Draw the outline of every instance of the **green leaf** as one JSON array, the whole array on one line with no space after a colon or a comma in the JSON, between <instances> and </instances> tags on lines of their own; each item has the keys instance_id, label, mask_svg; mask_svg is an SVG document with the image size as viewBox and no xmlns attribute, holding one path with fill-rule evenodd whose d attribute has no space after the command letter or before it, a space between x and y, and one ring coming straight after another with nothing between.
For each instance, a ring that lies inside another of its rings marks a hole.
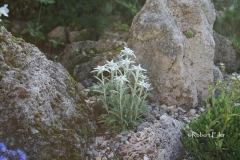
<instances>
[{"instance_id":1,"label":"green leaf","mask_svg":"<svg viewBox=\"0 0 240 160\"><path fill-rule=\"evenodd\" d=\"M30 31L29 28L27 28L23 29L24 30L20 33L23 34L28 33Z\"/></svg>"},{"instance_id":2,"label":"green leaf","mask_svg":"<svg viewBox=\"0 0 240 160\"><path fill-rule=\"evenodd\" d=\"M45 39L45 38L42 32L36 31L35 33L37 37L43 40Z\"/></svg>"},{"instance_id":3,"label":"green leaf","mask_svg":"<svg viewBox=\"0 0 240 160\"><path fill-rule=\"evenodd\" d=\"M40 3L49 4L55 3L55 1L53 0L36 0L40 2Z\"/></svg>"},{"instance_id":4,"label":"green leaf","mask_svg":"<svg viewBox=\"0 0 240 160\"><path fill-rule=\"evenodd\" d=\"M36 30L37 31L39 31L42 27L42 25L41 25L37 27Z\"/></svg>"},{"instance_id":5,"label":"green leaf","mask_svg":"<svg viewBox=\"0 0 240 160\"><path fill-rule=\"evenodd\" d=\"M33 29L30 29L30 32L31 36L36 37L35 33Z\"/></svg>"},{"instance_id":6,"label":"green leaf","mask_svg":"<svg viewBox=\"0 0 240 160\"><path fill-rule=\"evenodd\" d=\"M102 8L102 12L106 14L110 14L112 11L112 6L110 2L108 2L106 3L104 8Z\"/></svg>"}]
</instances>

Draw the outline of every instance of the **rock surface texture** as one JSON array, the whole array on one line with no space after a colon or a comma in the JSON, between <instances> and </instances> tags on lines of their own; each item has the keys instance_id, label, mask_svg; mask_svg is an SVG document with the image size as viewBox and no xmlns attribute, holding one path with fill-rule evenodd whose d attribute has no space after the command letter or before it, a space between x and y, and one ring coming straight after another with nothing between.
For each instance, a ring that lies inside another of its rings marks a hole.
<instances>
[{"instance_id":1,"label":"rock surface texture","mask_svg":"<svg viewBox=\"0 0 240 160\"><path fill-rule=\"evenodd\" d=\"M76 83L65 69L60 64L47 60L43 53L35 46L25 42L21 39L15 38L2 26L0 29L0 113L0 141L2 141L10 148L19 148L26 152L28 159L44 160L51 159L78 159L85 158L88 136L92 134L95 129L95 125L91 121L90 112L84 104Z\"/></svg>"},{"instance_id":2,"label":"rock surface texture","mask_svg":"<svg viewBox=\"0 0 240 160\"><path fill-rule=\"evenodd\" d=\"M183 155L182 144L180 140L181 134L182 136L181 130L184 124L185 123L183 123L172 118L166 115L162 115L159 121L155 121L155 122L152 127L145 128L141 131L132 134L128 141L123 144L122 151L121 151L124 156L123 157L124 160L144 159L153 160L173 160L180 159Z\"/></svg>"},{"instance_id":3,"label":"rock surface texture","mask_svg":"<svg viewBox=\"0 0 240 160\"><path fill-rule=\"evenodd\" d=\"M222 63L224 64L226 72L228 73L232 73L232 72L236 71L238 63L235 50L234 51L233 45L231 41L225 37L224 37L216 32L212 32L215 34L213 34L215 42L215 55L214 60L215 64L221 67L219 64Z\"/></svg>"},{"instance_id":4,"label":"rock surface texture","mask_svg":"<svg viewBox=\"0 0 240 160\"><path fill-rule=\"evenodd\" d=\"M179 105L191 107L194 107L204 100L208 92L207 87L213 80L213 64L215 43L212 34L212 30L215 17L215 12L213 4L208 0L157 0L147 0L141 11L134 17L130 31L130 37L128 41L128 46L135 51L135 53L138 59L138 63L142 64L142 67L148 70L148 74L154 89L150 95L152 99L170 105Z\"/></svg>"}]
</instances>

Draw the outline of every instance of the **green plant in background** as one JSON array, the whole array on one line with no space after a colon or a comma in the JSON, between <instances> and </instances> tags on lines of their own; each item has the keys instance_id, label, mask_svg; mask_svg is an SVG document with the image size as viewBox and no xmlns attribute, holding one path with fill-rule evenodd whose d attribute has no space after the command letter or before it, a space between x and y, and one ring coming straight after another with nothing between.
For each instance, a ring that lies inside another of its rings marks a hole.
<instances>
[{"instance_id":1,"label":"green plant in background","mask_svg":"<svg viewBox=\"0 0 240 160\"><path fill-rule=\"evenodd\" d=\"M4 26L6 29L8 26L11 22L5 19L1 21L0 22L0 26Z\"/></svg>"},{"instance_id":2,"label":"green plant in background","mask_svg":"<svg viewBox=\"0 0 240 160\"><path fill-rule=\"evenodd\" d=\"M222 82L213 87L210 87L210 93L206 101L207 111L201 115L195 120L186 125L183 129L183 140L182 140L185 150L189 152L193 157L206 160L236 160L240 159L240 107L238 103L240 99L240 79L237 77L232 77L230 82ZM218 95L215 94L218 93Z\"/></svg>"},{"instance_id":3,"label":"green plant in background","mask_svg":"<svg viewBox=\"0 0 240 160\"><path fill-rule=\"evenodd\" d=\"M11 19L23 21L28 21L28 25L23 33L30 33L28 34L23 34L24 38L30 41L33 39L38 42L40 42L36 40L44 40L43 37L48 33L58 26L69 26L73 28L89 29L93 30L92 37L96 41L100 35L103 31L107 29L128 30L131 24L133 17L141 8L146 0L84 0L76 1L78 0L61 0L57 1L53 0L38 0L34 1L24 0L2 0L6 3L9 3L9 7L12 11L10 15ZM83 40L82 37L78 37L78 40ZM0 6L3 3L3 2L0 2Z\"/></svg>"},{"instance_id":4,"label":"green plant in background","mask_svg":"<svg viewBox=\"0 0 240 160\"><path fill-rule=\"evenodd\" d=\"M39 30L42 28L42 25L38 26L34 25L33 22L29 21L27 24L27 27L20 33L22 34L29 33L33 38L34 36L35 40L39 39L44 40L45 38L44 34Z\"/></svg>"},{"instance_id":5,"label":"green plant in background","mask_svg":"<svg viewBox=\"0 0 240 160\"><path fill-rule=\"evenodd\" d=\"M234 48L238 54L237 54L239 59L240 55L240 38L238 38L235 34L231 36L230 37L231 42L232 41Z\"/></svg>"},{"instance_id":6,"label":"green plant in background","mask_svg":"<svg viewBox=\"0 0 240 160\"><path fill-rule=\"evenodd\" d=\"M51 4L55 2L54 0L38 0L36 1L40 2L40 9L38 15L37 23L35 24L31 21L30 20L27 24L27 28L24 29L21 33L21 34L30 33L31 36L35 38L36 42L38 38L39 39L44 40L45 38L44 34L40 30L43 26L44 25L39 25L42 8L42 4L44 3L45 4Z\"/></svg>"},{"instance_id":7,"label":"green plant in background","mask_svg":"<svg viewBox=\"0 0 240 160\"><path fill-rule=\"evenodd\" d=\"M102 85L98 88L94 88L93 91L101 94L100 101L103 107L107 113L101 115L101 122L102 122L111 129L116 130L121 130L121 129L125 131L130 128L136 126L143 121L143 116L147 113L145 100L148 95L148 91L150 90L150 85L151 84L147 83L148 78L143 73L147 71L141 68L139 64L138 66L133 65L134 61L132 61L130 57L135 57L133 51L128 48L123 49L125 50L121 50L120 57L121 57L119 62L107 61L106 65L96 67L93 72L97 72L97 75L100 75L100 78L95 76ZM104 72L108 72L110 76L104 76Z\"/></svg>"},{"instance_id":8,"label":"green plant in background","mask_svg":"<svg viewBox=\"0 0 240 160\"><path fill-rule=\"evenodd\" d=\"M232 42L237 52L238 56L240 55L240 43L239 45L240 37L240 29L239 31L240 25L240 1L238 0L212 0L217 11L217 15L216 20L214 24L214 30L224 36L230 39Z\"/></svg>"},{"instance_id":9,"label":"green plant in background","mask_svg":"<svg viewBox=\"0 0 240 160\"><path fill-rule=\"evenodd\" d=\"M57 40L50 39L49 41L52 51L53 54L55 54L55 50L60 43L61 45L61 42L59 41L55 41ZM56 61L56 59L54 58L55 63Z\"/></svg>"}]
</instances>

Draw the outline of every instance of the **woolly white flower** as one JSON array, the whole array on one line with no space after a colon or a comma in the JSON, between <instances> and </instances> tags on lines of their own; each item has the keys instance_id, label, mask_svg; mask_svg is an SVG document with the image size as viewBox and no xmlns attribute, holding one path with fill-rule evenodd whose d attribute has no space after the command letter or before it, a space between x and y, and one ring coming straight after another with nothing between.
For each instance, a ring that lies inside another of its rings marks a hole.
<instances>
[{"instance_id":1,"label":"woolly white flower","mask_svg":"<svg viewBox=\"0 0 240 160\"><path fill-rule=\"evenodd\" d=\"M123 75L121 76L117 76L116 75L115 80L121 84L121 85L125 83L123 82L129 82L126 77L127 76Z\"/></svg>"},{"instance_id":2,"label":"woolly white flower","mask_svg":"<svg viewBox=\"0 0 240 160\"><path fill-rule=\"evenodd\" d=\"M112 71L118 70L120 66L116 63L115 62L114 63L112 59L111 61L107 61L107 64L106 65L109 70Z\"/></svg>"},{"instance_id":3,"label":"woolly white flower","mask_svg":"<svg viewBox=\"0 0 240 160\"><path fill-rule=\"evenodd\" d=\"M126 47L124 47L124 50L121 50L121 54L120 55L121 57L125 56L129 57L127 56L132 56L136 58L136 56L135 56L133 51L130 49Z\"/></svg>"},{"instance_id":4,"label":"woolly white flower","mask_svg":"<svg viewBox=\"0 0 240 160\"><path fill-rule=\"evenodd\" d=\"M147 89L148 91L150 88L150 84L145 82L144 80L143 80L139 82L138 85L143 87Z\"/></svg>"},{"instance_id":5,"label":"woolly white flower","mask_svg":"<svg viewBox=\"0 0 240 160\"><path fill-rule=\"evenodd\" d=\"M123 60L122 60L119 62L121 66L123 66L127 68L125 69L129 69L129 67L131 63L136 63L133 61L130 60L132 59L127 58Z\"/></svg>"},{"instance_id":6,"label":"woolly white flower","mask_svg":"<svg viewBox=\"0 0 240 160\"><path fill-rule=\"evenodd\" d=\"M5 4L4 6L0 8L0 18L2 14L7 17L8 17L8 15L9 9L7 8L8 4ZM2 21L1 18L0 21Z\"/></svg>"},{"instance_id":7,"label":"woolly white flower","mask_svg":"<svg viewBox=\"0 0 240 160\"><path fill-rule=\"evenodd\" d=\"M108 67L107 69L105 65L103 66L98 66L95 68L94 69L91 73L94 72L98 72L98 74L100 74L104 72L104 71L108 71L109 73Z\"/></svg>"},{"instance_id":8,"label":"woolly white flower","mask_svg":"<svg viewBox=\"0 0 240 160\"><path fill-rule=\"evenodd\" d=\"M132 66L131 70L135 70L137 72L143 71L147 71L147 70L142 68L140 65L140 64L137 66Z\"/></svg>"}]
</instances>

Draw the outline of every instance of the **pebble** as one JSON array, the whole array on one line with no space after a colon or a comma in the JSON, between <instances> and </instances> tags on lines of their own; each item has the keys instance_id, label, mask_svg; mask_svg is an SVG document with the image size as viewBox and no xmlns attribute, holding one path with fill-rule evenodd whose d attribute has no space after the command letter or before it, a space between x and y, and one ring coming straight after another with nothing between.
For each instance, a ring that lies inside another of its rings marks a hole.
<instances>
[{"instance_id":1,"label":"pebble","mask_svg":"<svg viewBox=\"0 0 240 160\"><path fill-rule=\"evenodd\" d=\"M109 160L110 159L114 158L114 153L112 151L108 156Z\"/></svg>"},{"instance_id":2,"label":"pebble","mask_svg":"<svg viewBox=\"0 0 240 160\"><path fill-rule=\"evenodd\" d=\"M87 156L88 154L91 158L92 156L92 152L91 151L87 151Z\"/></svg>"},{"instance_id":3,"label":"pebble","mask_svg":"<svg viewBox=\"0 0 240 160\"><path fill-rule=\"evenodd\" d=\"M168 108L165 104L161 105L160 107L166 111Z\"/></svg>"},{"instance_id":4,"label":"pebble","mask_svg":"<svg viewBox=\"0 0 240 160\"><path fill-rule=\"evenodd\" d=\"M155 116L159 113L155 110L154 110L150 113Z\"/></svg>"},{"instance_id":5,"label":"pebble","mask_svg":"<svg viewBox=\"0 0 240 160\"><path fill-rule=\"evenodd\" d=\"M128 137L130 138L132 135L131 133L128 133L127 136Z\"/></svg>"},{"instance_id":6,"label":"pebble","mask_svg":"<svg viewBox=\"0 0 240 160\"><path fill-rule=\"evenodd\" d=\"M173 111L176 107L177 106L169 106L168 108Z\"/></svg>"},{"instance_id":7,"label":"pebble","mask_svg":"<svg viewBox=\"0 0 240 160\"><path fill-rule=\"evenodd\" d=\"M99 156L99 152L97 151L93 148L91 151L92 151L92 155L95 157Z\"/></svg>"},{"instance_id":8,"label":"pebble","mask_svg":"<svg viewBox=\"0 0 240 160\"><path fill-rule=\"evenodd\" d=\"M199 109L200 112L205 112L205 108L201 107Z\"/></svg>"},{"instance_id":9,"label":"pebble","mask_svg":"<svg viewBox=\"0 0 240 160\"><path fill-rule=\"evenodd\" d=\"M178 107L178 111L179 110L184 113L186 113L186 110L185 110L180 107Z\"/></svg>"},{"instance_id":10,"label":"pebble","mask_svg":"<svg viewBox=\"0 0 240 160\"><path fill-rule=\"evenodd\" d=\"M96 157L95 160L101 160L101 157Z\"/></svg>"},{"instance_id":11,"label":"pebble","mask_svg":"<svg viewBox=\"0 0 240 160\"><path fill-rule=\"evenodd\" d=\"M195 115L196 114L196 110L194 109L190 109L189 114L191 116Z\"/></svg>"},{"instance_id":12,"label":"pebble","mask_svg":"<svg viewBox=\"0 0 240 160\"><path fill-rule=\"evenodd\" d=\"M83 91L88 92L90 92L90 89L83 89Z\"/></svg>"},{"instance_id":13,"label":"pebble","mask_svg":"<svg viewBox=\"0 0 240 160\"><path fill-rule=\"evenodd\" d=\"M151 115L150 115L146 118L147 120L148 121L154 123L155 119L155 116Z\"/></svg>"},{"instance_id":14,"label":"pebble","mask_svg":"<svg viewBox=\"0 0 240 160\"><path fill-rule=\"evenodd\" d=\"M129 138L125 136L121 138L121 141L124 142Z\"/></svg>"},{"instance_id":15,"label":"pebble","mask_svg":"<svg viewBox=\"0 0 240 160\"><path fill-rule=\"evenodd\" d=\"M159 111L159 107L157 105L155 108L154 106L154 110Z\"/></svg>"},{"instance_id":16,"label":"pebble","mask_svg":"<svg viewBox=\"0 0 240 160\"><path fill-rule=\"evenodd\" d=\"M178 112L178 108L175 108L171 111L175 112Z\"/></svg>"},{"instance_id":17,"label":"pebble","mask_svg":"<svg viewBox=\"0 0 240 160\"><path fill-rule=\"evenodd\" d=\"M86 87L91 87L93 84L93 79L87 79L86 81L86 79L82 81L83 86Z\"/></svg>"},{"instance_id":18,"label":"pebble","mask_svg":"<svg viewBox=\"0 0 240 160\"><path fill-rule=\"evenodd\" d=\"M155 116L157 120L160 120L161 115L159 114L158 114Z\"/></svg>"},{"instance_id":19,"label":"pebble","mask_svg":"<svg viewBox=\"0 0 240 160\"><path fill-rule=\"evenodd\" d=\"M103 157L102 160L107 160L107 158L105 157Z\"/></svg>"},{"instance_id":20,"label":"pebble","mask_svg":"<svg viewBox=\"0 0 240 160\"><path fill-rule=\"evenodd\" d=\"M116 142L114 146L117 150L119 148L120 144L118 141L117 144Z\"/></svg>"}]
</instances>

